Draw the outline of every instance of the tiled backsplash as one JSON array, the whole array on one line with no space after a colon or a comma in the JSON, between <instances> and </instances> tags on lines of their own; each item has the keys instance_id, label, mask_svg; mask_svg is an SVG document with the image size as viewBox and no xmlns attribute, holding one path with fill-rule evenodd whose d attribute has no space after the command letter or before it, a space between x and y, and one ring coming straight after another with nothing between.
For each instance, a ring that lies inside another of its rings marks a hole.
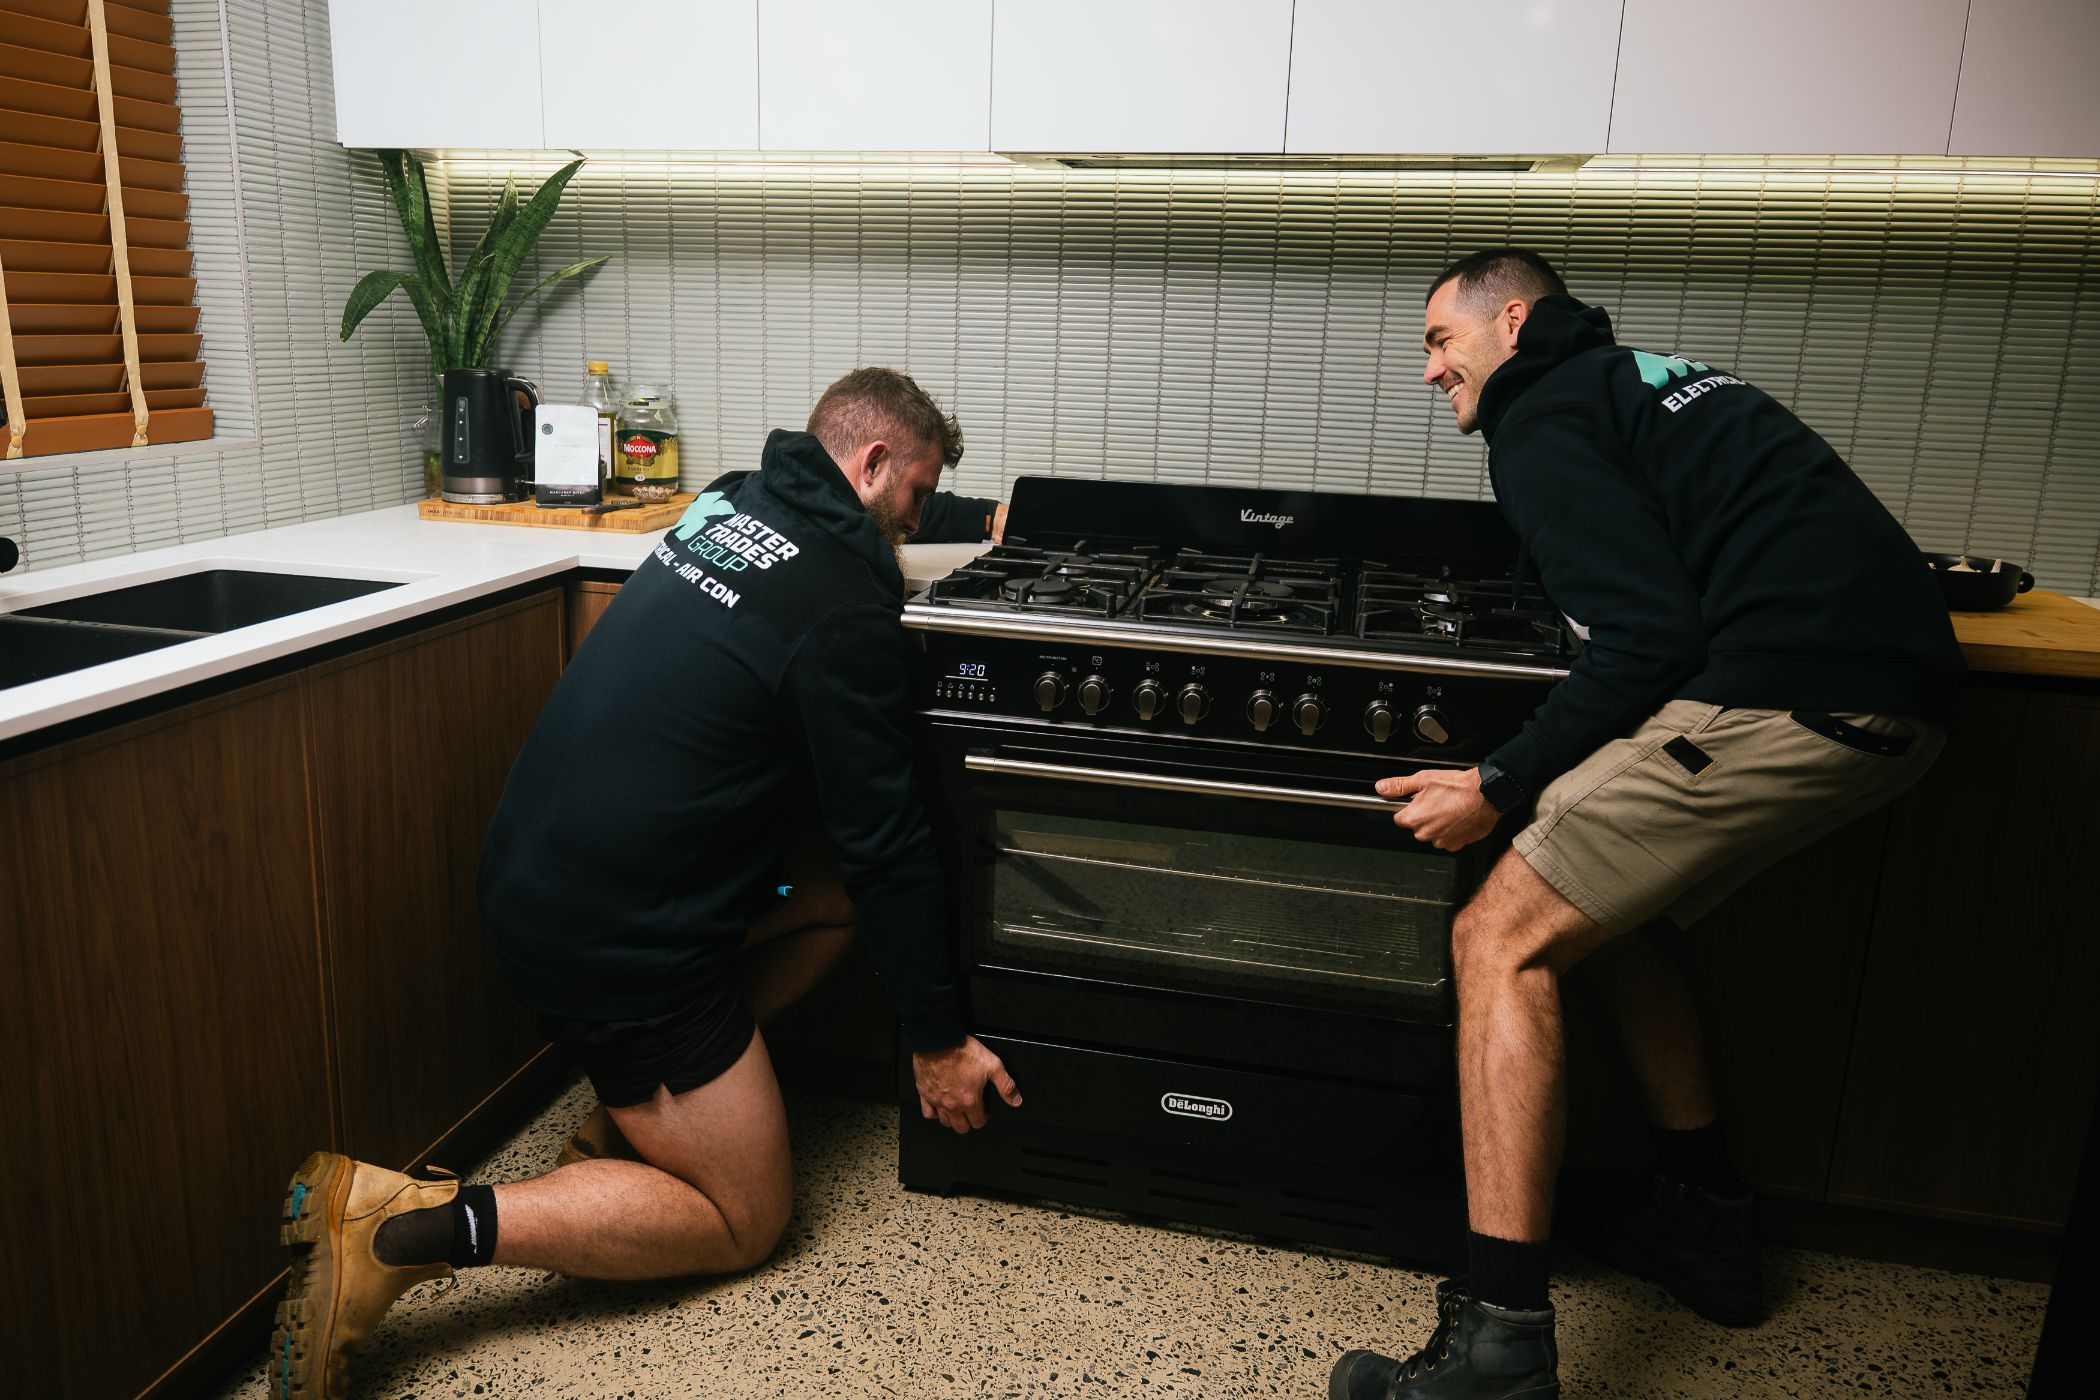
<instances>
[{"instance_id":1,"label":"tiled backsplash","mask_svg":"<svg viewBox=\"0 0 2100 1400\"><path fill-rule=\"evenodd\" d=\"M1623 340L1733 368L1790 404L1841 450L1923 545L1982 550L2029 563L2045 585L2085 594L2100 588L2100 269L2092 258L2100 180L2078 175L1866 171L1601 169L1555 174L1285 174L1042 170L952 162L909 167L587 164L541 246L542 271L602 252L615 260L512 324L505 353L553 399L579 394L585 358L608 358L620 379L670 383L682 412L688 482L752 463L768 428L800 425L821 386L857 363L891 363L916 375L963 423L968 447L954 484L985 494L1028 472L1475 496L1488 492L1480 443L1453 430L1445 403L1421 384L1420 309L1428 280L1456 254L1514 241L1558 261L1576 294L1611 310ZM548 165L458 158L446 166L458 226L478 230L510 169L527 184Z\"/></svg>"}]
</instances>

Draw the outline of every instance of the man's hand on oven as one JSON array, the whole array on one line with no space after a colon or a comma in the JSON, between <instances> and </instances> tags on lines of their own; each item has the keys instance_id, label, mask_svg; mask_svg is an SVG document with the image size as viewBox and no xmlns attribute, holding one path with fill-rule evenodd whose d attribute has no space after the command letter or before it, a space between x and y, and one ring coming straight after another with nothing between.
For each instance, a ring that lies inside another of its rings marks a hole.
<instances>
[{"instance_id":1,"label":"man's hand on oven","mask_svg":"<svg viewBox=\"0 0 2100 1400\"><path fill-rule=\"evenodd\" d=\"M1016 1085L1000 1058L973 1036L968 1036L957 1046L936 1052L913 1052L912 1066L923 1118L936 1119L958 1134L984 1127L987 1121L984 1100L985 1085L990 1084L1010 1107L1019 1108L1023 1101Z\"/></svg>"},{"instance_id":2,"label":"man's hand on oven","mask_svg":"<svg viewBox=\"0 0 2100 1400\"><path fill-rule=\"evenodd\" d=\"M1393 816L1395 824L1409 831L1417 839L1442 850L1455 852L1489 835L1502 814L1481 795L1478 770L1427 769L1381 780L1375 785L1380 797L1409 800Z\"/></svg>"}]
</instances>

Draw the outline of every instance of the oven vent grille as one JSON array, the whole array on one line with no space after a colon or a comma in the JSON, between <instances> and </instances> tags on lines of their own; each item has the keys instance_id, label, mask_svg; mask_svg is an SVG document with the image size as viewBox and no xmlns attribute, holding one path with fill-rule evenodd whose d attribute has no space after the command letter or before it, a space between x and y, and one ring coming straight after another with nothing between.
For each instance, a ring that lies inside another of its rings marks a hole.
<instances>
[{"instance_id":1,"label":"oven vent grille","mask_svg":"<svg viewBox=\"0 0 2100 1400\"><path fill-rule=\"evenodd\" d=\"M1376 1228L1377 1207L1372 1202L1285 1189L1280 1193L1281 1203L1280 1214L1286 1220L1369 1234Z\"/></svg>"},{"instance_id":2,"label":"oven vent grille","mask_svg":"<svg viewBox=\"0 0 2100 1400\"><path fill-rule=\"evenodd\" d=\"M1185 1205L1195 1205L1218 1211L1239 1211L1245 1207L1245 1184L1237 1180L1156 1167L1150 1170L1147 1195L1151 1200ZM1161 1208L1171 1213L1172 1205Z\"/></svg>"},{"instance_id":3,"label":"oven vent grille","mask_svg":"<svg viewBox=\"0 0 2100 1400\"><path fill-rule=\"evenodd\" d=\"M1105 1158L1024 1146L1019 1149L1019 1171L1022 1176L1060 1184L1084 1186L1105 1190L1110 1186L1110 1164Z\"/></svg>"}]
</instances>

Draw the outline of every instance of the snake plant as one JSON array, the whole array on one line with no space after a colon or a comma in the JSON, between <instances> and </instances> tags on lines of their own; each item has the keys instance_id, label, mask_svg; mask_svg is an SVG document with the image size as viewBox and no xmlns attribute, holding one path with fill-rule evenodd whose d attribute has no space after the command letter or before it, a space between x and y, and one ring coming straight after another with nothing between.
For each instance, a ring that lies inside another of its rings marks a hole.
<instances>
[{"instance_id":1,"label":"snake plant","mask_svg":"<svg viewBox=\"0 0 2100 1400\"><path fill-rule=\"evenodd\" d=\"M522 203L514 180L508 178L492 219L465 260L456 284L450 276L420 159L407 151L385 150L378 153L392 200L414 259L415 272L379 271L366 274L353 289L343 311L340 338L346 342L366 316L397 289L407 293L428 339L433 377L450 368L486 367L500 331L516 311L544 291L607 260L602 255L560 268L505 308L504 304L515 276L553 216L565 187L584 161L576 160L559 169Z\"/></svg>"}]
</instances>

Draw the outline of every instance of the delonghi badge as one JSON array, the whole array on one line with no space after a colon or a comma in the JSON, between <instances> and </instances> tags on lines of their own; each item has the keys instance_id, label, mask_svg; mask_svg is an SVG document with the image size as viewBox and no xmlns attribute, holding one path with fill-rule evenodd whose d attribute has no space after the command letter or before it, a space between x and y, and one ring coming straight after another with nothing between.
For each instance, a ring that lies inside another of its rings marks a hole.
<instances>
[{"instance_id":1,"label":"delonghi badge","mask_svg":"<svg viewBox=\"0 0 2100 1400\"><path fill-rule=\"evenodd\" d=\"M1217 1098L1168 1093L1161 1096L1160 1105L1166 1113L1218 1122L1229 1120L1233 1115L1234 1109L1230 1102Z\"/></svg>"}]
</instances>

